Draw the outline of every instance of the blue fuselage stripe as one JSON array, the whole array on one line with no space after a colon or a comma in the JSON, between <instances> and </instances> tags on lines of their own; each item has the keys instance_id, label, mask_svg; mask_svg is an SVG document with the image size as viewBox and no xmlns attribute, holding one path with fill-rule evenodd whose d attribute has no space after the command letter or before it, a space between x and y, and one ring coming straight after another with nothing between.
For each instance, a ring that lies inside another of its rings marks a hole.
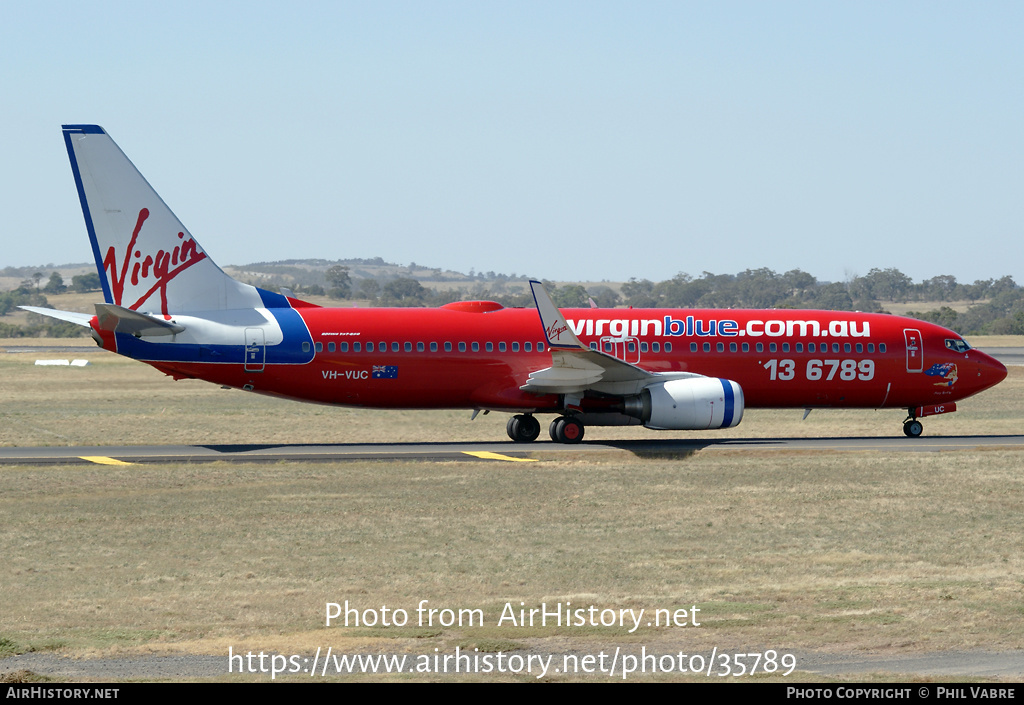
<instances>
[{"instance_id":1,"label":"blue fuselage stripe","mask_svg":"<svg viewBox=\"0 0 1024 705\"><path fill-rule=\"evenodd\" d=\"M152 342L138 339L128 333L115 333L118 353L134 359L146 361L219 363L242 364L245 359L244 328L238 328L239 344L199 344ZM312 337L298 312L290 308L269 309L281 329L284 338L280 344L265 346L265 364L307 364L313 360L314 354Z\"/></svg>"}]
</instances>

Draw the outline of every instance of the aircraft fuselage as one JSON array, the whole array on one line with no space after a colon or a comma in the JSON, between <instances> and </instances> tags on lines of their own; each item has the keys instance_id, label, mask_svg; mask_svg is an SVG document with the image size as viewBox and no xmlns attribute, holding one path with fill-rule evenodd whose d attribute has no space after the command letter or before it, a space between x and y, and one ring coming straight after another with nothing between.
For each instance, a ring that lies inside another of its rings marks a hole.
<instances>
[{"instance_id":1,"label":"aircraft fuselage","mask_svg":"<svg viewBox=\"0 0 1024 705\"><path fill-rule=\"evenodd\" d=\"M464 302L440 308L319 308L295 301L295 309L270 309L270 325L257 321L226 327L219 345L190 345L163 337L151 343L123 334L109 335L103 346L148 363L176 376L192 377L263 393L328 404L388 408L468 408L553 412L562 408L558 396L520 391L530 373L551 363L549 341L534 309L508 309L486 302ZM959 335L933 324L892 315L825 311L626 309L565 309L565 320L584 344L655 373L688 372L733 380L743 388L747 407L804 408L832 407L901 408L947 404L980 392L1005 378L1005 368L991 357L966 346ZM608 407L601 395L588 395L580 405L584 411Z\"/></svg>"}]
</instances>

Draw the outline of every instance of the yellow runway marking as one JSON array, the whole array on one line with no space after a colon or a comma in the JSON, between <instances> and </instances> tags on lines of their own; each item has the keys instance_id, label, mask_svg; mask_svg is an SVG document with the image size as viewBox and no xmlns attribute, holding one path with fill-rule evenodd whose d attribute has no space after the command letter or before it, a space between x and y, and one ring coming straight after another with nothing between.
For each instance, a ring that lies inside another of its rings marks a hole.
<instances>
[{"instance_id":1,"label":"yellow runway marking","mask_svg":"<svg viewBox=\"0 0 1024 705\"><path fill-rule=\"evenodd\" d=\"M517 462L537 462L537 459L525 458L517 458L487 451L463 451L463 453L469 455L483 459L490 459Z\"/></svg>"},{"instance_id":2,"label":"yellow runway marking","mask_svg":"<svg viewBox=\"0 0 1024 705\"><path fill-rule=\"evenodd\" d=\"M131 465L134 463L127 462L104 456L79 456L80 458L97 464L114 465Z\"/></svg>"}]
</instances>

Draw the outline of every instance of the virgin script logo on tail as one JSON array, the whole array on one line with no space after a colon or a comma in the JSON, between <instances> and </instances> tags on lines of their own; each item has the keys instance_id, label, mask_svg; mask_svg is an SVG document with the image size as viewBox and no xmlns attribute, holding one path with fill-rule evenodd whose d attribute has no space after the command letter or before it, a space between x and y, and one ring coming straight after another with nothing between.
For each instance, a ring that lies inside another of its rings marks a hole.
<instances>
[{"instance_id":1,"label":"virgin script logo on tail","mask_svg":"<svg viewBox=\"0 0 1024 705\"><path fill-rule=\"evenodd\" d=\"M130 282L132 287L144 286L152 282L152 286L133 303L127 307L135 311L158 290L161 297L161 314L169 315L166 289L168 284L183 271L208 257L191 238L185 239L183 231L178 233L178 238L183 241L169 253L160 248L155 255L147 254L143 256L142 249L135 249L143 225L150 213L146 207L139 211L136 225L122 261L119 263L115 246L109 246L103 261L103 266L109 276L114 303L120 306L126 306L122 299L131 264Z\"/></svg>"}]
</instances>

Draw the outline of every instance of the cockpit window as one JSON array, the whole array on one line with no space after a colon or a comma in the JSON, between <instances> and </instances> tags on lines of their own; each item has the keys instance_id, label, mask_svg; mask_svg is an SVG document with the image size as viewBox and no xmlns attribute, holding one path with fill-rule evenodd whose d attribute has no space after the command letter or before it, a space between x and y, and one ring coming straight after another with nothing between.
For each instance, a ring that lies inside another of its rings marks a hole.
<instances>
[{"instance_id":1,"label":"cockpit window","mask_svg":"<svg viewBox=\"0 0 1024 705\"><path fill-rule=\"evenodd\" d=\"M945 346L946 348L959 353L964 353L970 350L971 346L965 341L961 339L945 339Z\"/></svg>"}]
</instances>

